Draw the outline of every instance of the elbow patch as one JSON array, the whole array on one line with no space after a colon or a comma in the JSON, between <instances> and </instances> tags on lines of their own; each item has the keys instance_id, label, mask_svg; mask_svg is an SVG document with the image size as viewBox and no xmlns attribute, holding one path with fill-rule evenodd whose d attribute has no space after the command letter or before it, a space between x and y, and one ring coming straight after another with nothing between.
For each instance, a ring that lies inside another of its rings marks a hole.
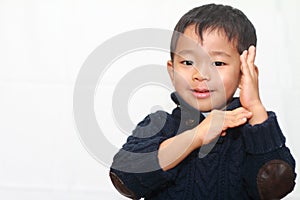
<instances>
[{"instance_id":1,"label":"elbow patch","mask_svg":"<svg viewBox=\"0 0 300 200\"><path fill-rule=\"evenodd\" d=\"M122 195L131 199L138 199L135 196L135 195L132 191L127 188L123 182L115 173L111 172L110 173L110 177L112 182L114 186L121 195L122 193Z\"/></svg>"},{"instance_id":2,"label":"elbow patch","mask_svg":"<svg viewBox=\"0 0 300 200\"><path fill-rule=\"evenodd\" d=\"M295 175L290 165L282 160L271 160L262 166L259 171L257 177L257 185L259 194L261 199L267 200L270 199L280 199L282 198L292 191L295 185Z\"/></svg>"}]
</instances>

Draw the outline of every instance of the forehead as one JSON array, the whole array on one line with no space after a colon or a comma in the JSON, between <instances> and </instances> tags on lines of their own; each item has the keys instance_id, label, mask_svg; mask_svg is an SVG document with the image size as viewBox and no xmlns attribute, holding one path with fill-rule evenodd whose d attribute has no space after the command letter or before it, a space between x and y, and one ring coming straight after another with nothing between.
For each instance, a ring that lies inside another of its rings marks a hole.
<instances>
[{"instance_id":1,"label":"forehead","mask_svg":"<svg viewBox=\"0 0 300 200\"><path fill-rule=\"evenodd\" d=\"M225 33L222 29L208 29L204 31L201 38L199 34L197 33L195 25L191 25L186 28L184 32L179 38L176 47L176 52L179 52L187 49L192 50L196 50L202 49L208 53L210 54L213 52L223 52L230 55L238 53L238 51L236 47L236 42L234 41L229 41L229 40Z\"/></svg>"}]
</instances>

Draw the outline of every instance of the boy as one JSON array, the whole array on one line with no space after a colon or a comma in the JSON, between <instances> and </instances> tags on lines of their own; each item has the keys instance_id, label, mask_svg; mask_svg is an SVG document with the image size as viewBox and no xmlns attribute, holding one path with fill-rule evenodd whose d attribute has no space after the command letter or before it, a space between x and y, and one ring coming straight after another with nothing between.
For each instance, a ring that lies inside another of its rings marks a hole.
<instances>
[{"instance_id":1,"label":"boy","mask_svg":"<svg viewBox=\"0 0 300 200\"><path fill-rule=\"evenodd\" d=\"M171 96L177 106L171 114L160 111L150 115L140 122L121 150L115 155L110 174L111 179L114 185L121 194L133 199L143 198L148 199L277 199L282 198L293 190L295 177L295 161L285 145L285 139L278 124L274 113L266 111L259 97L258 82L258 68L254 65L255 55L256 37L255 28L242 12L229 6L210 4L192 9L181 18L175 27L171 43L171 59L167 64L169 74L176 91ZM240 87L240 98L234 98L233 94Z\"/></svg>"}]
</instances>

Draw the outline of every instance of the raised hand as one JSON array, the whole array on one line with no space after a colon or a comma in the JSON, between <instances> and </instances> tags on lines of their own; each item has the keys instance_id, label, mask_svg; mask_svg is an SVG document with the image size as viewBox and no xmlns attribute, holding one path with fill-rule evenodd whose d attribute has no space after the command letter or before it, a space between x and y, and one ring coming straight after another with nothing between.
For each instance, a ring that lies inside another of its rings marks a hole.
<instances>
[{"instance_id":1,"label":"raised hand","mask_svg":"<svg viewBox=\"0 0 300 200\"><path fill-rule=\"evenodd\" d=\"M254 64L256 53L256 49L254 46L250 46L249 49L244 51L240 57L241 65L241 73L242 73L239 87L240 89L240 99L242 106L253 113L252 117L249 121L249 123L253 125L256 124L261 123L267 119L267 114L265 109L260 99L259 93L258 76L258 69L256 65Z\"/></svg>"}]
</instances>

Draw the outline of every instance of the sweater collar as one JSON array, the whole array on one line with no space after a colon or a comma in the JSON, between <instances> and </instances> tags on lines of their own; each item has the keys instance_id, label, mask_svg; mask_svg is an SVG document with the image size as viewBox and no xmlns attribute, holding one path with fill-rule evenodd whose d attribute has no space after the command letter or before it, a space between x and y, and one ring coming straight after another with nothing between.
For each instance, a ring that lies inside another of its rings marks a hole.
<instances>
[{"instance_id":1,"label":"sweater collar","mask_svg":"<svg viewBox=\"0 0 300 200\"><path fill-rule=\"evenodd\" d=\"M182 97L181 98L177 92L175 92L171 94L171 98L177 106L177 108L173 110L173 112L174 116L180 120L180 124L178 129L178 133L182 132L186 130L194 127L200 123L205 117L202 115L200 111L194 108L184 101Z\"/></svg>"}]
</instances>

